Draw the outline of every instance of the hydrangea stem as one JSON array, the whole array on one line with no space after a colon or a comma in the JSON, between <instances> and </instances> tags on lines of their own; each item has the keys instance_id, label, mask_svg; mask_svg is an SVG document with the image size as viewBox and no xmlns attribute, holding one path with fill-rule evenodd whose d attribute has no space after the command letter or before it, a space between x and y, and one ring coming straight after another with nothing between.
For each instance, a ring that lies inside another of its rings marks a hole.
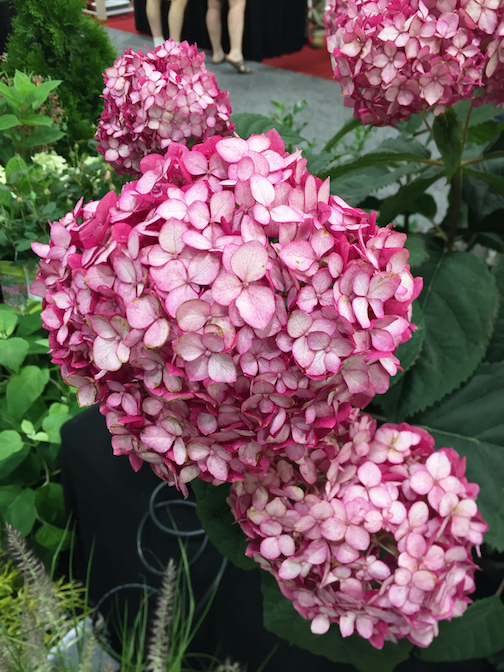
<instances>
[{"instance_id":1,"label":"hydrangea stem","mask_svg":"<svg viewBox=\"0 0 504 672\"><path fill-rule=\"evenodd\" d=\"M446 227L448 231L448 236L447 243L448 249L452 247L457 233L459 218L460 218L462 194L462 174L460 166L455 173L451 181L451 191L452 201L446 219Z\"/></svg>"}]
</instances>

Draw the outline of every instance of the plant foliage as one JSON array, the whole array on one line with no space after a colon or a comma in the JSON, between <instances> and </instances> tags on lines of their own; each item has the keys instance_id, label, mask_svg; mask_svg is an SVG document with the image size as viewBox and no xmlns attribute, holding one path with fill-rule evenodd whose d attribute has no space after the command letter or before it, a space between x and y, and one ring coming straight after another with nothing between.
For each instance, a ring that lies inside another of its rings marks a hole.
<instances>
[{"instance_id":1,"label":"plant foliage","mask_svg":"<svg viewBox=\"0 0 504 672\"><path fill-rule=\"evenodd\" d=\"M114 63L116 53L104 28L82 11L83 7L81 0L14 0L16 14L12 23L12 30L7 45L7 56L4 66L6 73L13 75L16 69L50 78L63 80L59 90L60 101L68 120L68 141L71 147L76 142L94 137L96 123L102 108L100 96L103 89L103 71Z\"/></svg>"}]
</instances>

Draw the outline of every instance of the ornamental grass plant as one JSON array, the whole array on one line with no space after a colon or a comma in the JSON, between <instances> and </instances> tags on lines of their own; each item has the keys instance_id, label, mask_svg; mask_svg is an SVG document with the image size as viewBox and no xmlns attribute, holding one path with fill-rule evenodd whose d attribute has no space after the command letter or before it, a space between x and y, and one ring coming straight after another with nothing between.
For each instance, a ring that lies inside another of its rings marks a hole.
<instances>
[{"instance_id":1,"label":"ornamental grass plant","mask_svg":"<svg viewBox=\"0 0 504 672\"><path fill-rule=\"evenodd\" d=\"M208 610L218 587L217 583L198 621L194 622L194 603L187 557L182 544L181 551L180 571L171 559L165 570L152 618L147 607L147 586L145 605L140 607L132 627L126 626L127 616L119 627L119 651L112 650L108 643L110 623L105 623L100 614L94 614L86 603L86 588L74 580L65 583L63 579L53 580L17 530L7 525L6 529L9 558L1 568L0 581L0 669L4 672L28 672L66 668L74 672L90 672L94 670L130 672L191 672L193 664L209 672L245 672L240 663L222 662L211 656L201 657L187 653L187 648Z\"/></svg>"}]
</instances>

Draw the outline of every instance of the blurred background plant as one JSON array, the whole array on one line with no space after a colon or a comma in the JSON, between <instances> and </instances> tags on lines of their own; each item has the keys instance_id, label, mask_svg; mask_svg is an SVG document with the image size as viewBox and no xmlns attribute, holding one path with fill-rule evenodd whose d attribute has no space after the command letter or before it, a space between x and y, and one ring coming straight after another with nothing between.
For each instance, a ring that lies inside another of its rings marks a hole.
<instances>
[{"instance_id":1,"label":"blurred background plant","mask_svg":"<svg viewBox=\"0 0 504 672\"><path fill-rule=\"evenodd\" d=\"M62 79L58 94L67 119L67 151L58 150L67 156L76 143L84 143L93 137L102 108L101 94L103 87L103 71L113 64L117 54L104 28L82 11L86 3L79 0L12 0L16 11L6 49L7 53L3 68L6 75L13 76L16 70L36 74L44 78Z\"/></svg>"},{"instance_id":2,"label":"blurred background plant","mask_svg":"<svg viewBox=\"0 0 504 672\"><path fill-rule=\"evenodd\" d=\"M90 140L87 152L81 152L77 144L70 153L68 160L51 150L34 154L27 162L20 156L15 156L9 160L0 176L0 255L2 260L8 260L32 267L36 264L35 256L31 251L31 243L37 241L45 243L48 239L49 229L48 221L57 221L72 208L83 195L85 201L99 199L109 191L119 189L127 178L119 176L110 171L108 164L94 151L95 143Z\"/></svg>"}]
</instances>

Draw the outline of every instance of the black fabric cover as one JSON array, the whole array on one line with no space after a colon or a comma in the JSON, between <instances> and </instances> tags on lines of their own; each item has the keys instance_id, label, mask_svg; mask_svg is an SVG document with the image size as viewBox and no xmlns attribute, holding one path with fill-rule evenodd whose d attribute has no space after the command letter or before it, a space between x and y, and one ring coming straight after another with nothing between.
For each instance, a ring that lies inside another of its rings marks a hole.
<instances>
[{"instance_id":1,"label":"black fabric cover","mask_svg":"<svg viewBox=\"0 0 504 672\"><path fill-rule=\"evenodd\" d=\"M247 0L243 46L244 59L257 61L299 51L305 43L306 11L306 0ZM210 49L210 44L205 24L206 0L189 0L186 9L182 38L198 45L199 49ZM146 13L146 0L134 0L135 20L136 29L140 32L150 34ZM223 49L228 52L229 46L226 23L227 4L223 12ZM162 5L163 24L166 38L168 37L167 17L169 5L168 0L163 0Z\"/></svg>"},{"instance_id":2,"label":"black fabric cover","mask_svg":"<svg viewBox=\"0 0 504 672\"><path fill-rule=\"evenodd\" d=\"M62 477L66 504L76 524L76 544L74 552L75 575L85 581L87 568L90 562L89 596L95 606L107 592L122 584L141 582L159 588L160 578L145 569L140 560L136 545L137 530L148 508L151 495L160 482L146 463L136 474L125 456L113 456L109 432L96 406L85 411L62 426ZM247 665L248 672L255 672L277 644L277 650L265 668L265 672L356 672L351 665L334 663L280 640L262 626L261 570L244 571L228 563L212 606L191 647L192 652L216 655L223 659L228 656ZM212 545L208 544L199 558L190 569L196 603L202 601L221 565L223 559ZM145 525L142 536L142 548L152 565L156 556L162 565L171 557L179 558L178 540L159 531L150 522ZM395 672L489 672L493 669L486 660L452 663L425 663L412 658L397 667ZM141 591L122 590L117 593L119 600L127 599L132 617ZM159 500L170 498L180 501L182 497L175 489L166 487L159 494ZM185 508L177 504L172 510L178 529L190 529L183 526L189 522L178 517L177 511ZM188 545L188 555L192 557L200 541ZM101 610L106 612L107 602Z\"/></svg>"}]
</instances>

